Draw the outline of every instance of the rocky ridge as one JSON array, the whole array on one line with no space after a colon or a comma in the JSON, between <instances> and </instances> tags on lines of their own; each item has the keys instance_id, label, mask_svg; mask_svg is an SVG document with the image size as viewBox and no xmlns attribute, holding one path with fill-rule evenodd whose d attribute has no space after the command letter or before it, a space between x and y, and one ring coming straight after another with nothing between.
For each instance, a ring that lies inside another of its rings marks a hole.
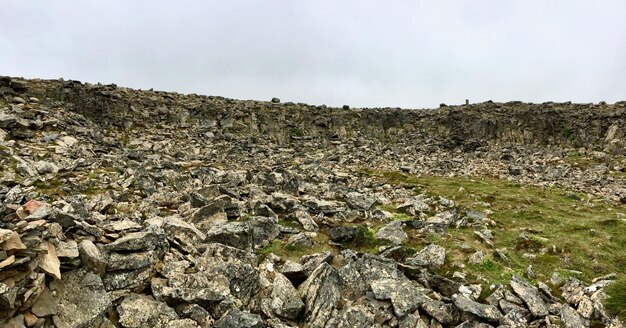
<instances>
[{"instance_id":1,"label":"rocky ridge","mask_svg":"<svg viewBox=\"0 0 626 328\"><path fill-rule=\"evenodd\" d=\"M0 78L0 247L0 320L6 327L547 327L623 326L603 309L604 290L616 277L611 275L585 282L573 276L560 282L540 282L514 274L506 284L481 284L465 279L462 271L446 277L437 270L446 265L446 248L434 243L416 249L407 243L417 234L444 233L449 229L472 226L481 242L488 243L495 238L489 229L495 224L486 215L463 211L455 201L380 182L358 172L368 169L401 171L412 174L447 176L490 176L535 186L559 186L588 194L620 207L626 200L624 168L626 104L486 103L464 106L444 106L435 110L355 109L272 102L249 101L122 88L112 85L94 85L71 81L26 80L4 77ZM400 204L396 209L410 219L399 221L381 205ZM568 161L572 151L594 164ZM276 245L292 251L293 257L275 255ZM484 255L476 252L469 260L479 262ZM369 241L380 247L363 250Z\"/></svg>"}]
</instances>

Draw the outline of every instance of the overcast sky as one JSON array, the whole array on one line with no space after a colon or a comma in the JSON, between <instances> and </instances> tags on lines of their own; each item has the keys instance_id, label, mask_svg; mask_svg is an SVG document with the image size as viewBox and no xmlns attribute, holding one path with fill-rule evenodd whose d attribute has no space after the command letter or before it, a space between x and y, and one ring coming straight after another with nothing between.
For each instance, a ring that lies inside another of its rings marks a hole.
<instances>
[{"instance_id":1,"label":"overcast sky","mask_svg":"<svg viewBox=\"0 0 626 328\"><path fill-rule=\"evenodd\" d=\"M233 98L267 100L275 96L287 101L359 107L396 106L410 108L438 107L439 103L458 104L469 98L471 102L520 100L536 102L551 101L597 102L626 100L626 0L460 0L456 1L380 0L302 0L153 1L141 0L74 1L56 0L0 0L0 75L73 79L85 82L115 83L121 86L224 96Z\"/></svg>"}]
</instances>

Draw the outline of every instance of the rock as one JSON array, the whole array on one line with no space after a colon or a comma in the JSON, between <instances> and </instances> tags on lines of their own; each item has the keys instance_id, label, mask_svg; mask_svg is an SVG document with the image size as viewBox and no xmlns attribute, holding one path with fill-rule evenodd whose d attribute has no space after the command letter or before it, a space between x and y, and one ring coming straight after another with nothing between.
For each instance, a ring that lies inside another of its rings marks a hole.
<instances>
[{"instance_id":1,"label":"rock","mask_svg":"<svg viewBox=\"0 0 626 328\"><path fill-rule=\"evenodd\" d=\"M60 265L60 261L57 256L56 251L54 246L48 243L43 242L41 246L47 250L46 254L41 254L38 258L39 266L42 270L54 277L58 279L61 279Z\"/></svg>"},{"instance_id":2,"label":"rock","mask_svg":"<svg viewBox=\"0 0 626 328\"><path fill-rule=\"evenodd\" d=\"M407 279L400 280L398 279L381 279L371 283L371 288L376 298L381 300L390 299L393 306L396 317L401 318L415 311L420 305L424 297L418 289Z\"/></svg>"},{"instance_id":3,"label":"rock","mask_svg":"<svg viewBox=\"0 0 626 328\"><path fill-rule=\"evenodd\" d=\"M273 284L271 298L272 296L271 306L272 310L279 316L289 319L296 320L304 309L304 305L297 291L286 277L279 273L275 273Z\"/></svg>"},{"instance_id":4,"label":"rock","mask_svg":"<svg viewBox=\"0 0 626 328\"><path fill-rule=\"evenodd\" d=\"M207 310L196 304L180 304L176 306L176 310L178 314L182 318L187 318L191 319L197 323L200 327L204 328L208 328L213 326L214 321L213 319Z\"/></svg>"},{"instance_id":5,"label":"rock","mask_svg":"<svg viewBox=\"0 0 626 328\"><path fill-rule=\"evenodd\" d=\"M357 232L357 227L341 226L338 227L334 227L329 230L329 237L331 241L338 242L349 242L353 240L356 236Z\"/></svg>"},{"instance_id":6,"label":"rock","mask_svg":"<svg viewBox=\"0 0 626 328\"><path fill-rule=\"evenodd\" d=\"M31 221L42 219L48 217L52 213L50 205L45 202L34 200L30 200L25 204L20 207L16 212L19 217L26 220Z\"/></svg>"},{"instance_id":7,"label":"rock","mask_svg":"<svg viewBox=\"0 0 626 328\"><path fill-rule=\"evenodd\" d=\"M157 248L162 248L166 246L165 236L162 232L151 230L146 231L136 232L128 234L105 246L106 249L110 251L130 251L153 250Z\"/></svg>"},{"instance_id":8,"label":"rock","mask_svg":"<svg viewBox=\"0 0 626 328\"><path fill-rule=\"evenodd\" d=\"M402 221L394 221L387 224L378 230L378 232L374 235L377 239L389 242L393 244L398 245L402 243L408 236L404 231L402 227Z\"/></svg>"},{"instance_id":9,"label":"rock","mask_svg":"<svg viewBox=\"0 0 626 328\"><path fill-rule=\"evenodd\" d=\"M442 324L446 325L450 325L457 324L460 320L460 315L457 308L451 304L446 304L446 303L428 298L424 298L421 307L427 314L435 319Z\"/></svg>"},{"instance_id":10,"label":"rock","mask_svg":"<svg viewBox=\"0 0 626 328\"><path fill-rule=\"evenodd\" d=\"M264 322L261 317L257 314L248 313L237 309L231 309L221 318L215 322L214 327L217 328L265 328L266 326Z\"/></svg>"},{"instance_id":11,"label":"rock","mask_svg":"<svg viewBox=\"0 0 626 328\"><path fill-rule=\"evenodd\" d=\"M252 250L254 245L253 231L250 225L245 222L229 222L225 223L220 223L212 225L208 231L206 231L206 240L209 242L219 243L244 250Z\"/></svg>"},{"instance_id":12,"label":"rock","mask_svg":"<svg viewBox=\"0 0 626 328\"><path fill-rule=\"evenodd\" d=\"M80 269L64 273L63 280L56 280L51 285L51 289L55 291L58 303L58 313L54 318L54 322L57 327L62 328L87 327L101 317L103 313L111 307L111 301L108 294L104 289L103 283L100 277L92 273Z\"/></svg>"},{"instance_id":13,"label":"rock","mask_svg":"<svg viewBox=\"0 0 626 328\"><path fill-rule=\"evenodd\" d=\"M350 192L346 194L345 199L346 203L350 208L363 211L368 211L372 209L375 205L379 204L377 199L361 193L355 192Z\"/></svg>"},{"instance_id":14,"label":"rock","mask_svg":"<svg viewBox=\"0 0 626 328\"><path fill-rule=\"evenodd\" d=\"M25 250L27 247L22 242L20 237L17 232L5 229L0 229L0 248L6 251L21 250Z\"/></svg>"},{"instance_id":15,"label":"rock","mask_svg":"<svg viewBox=\"0 0 626 328\"><path fill-rule=\"evenodd\" d=\"M83 267L87 270L98 275L102 275L105 271L107 264L105 259L98 248L91 241L87 240L82 240L78 246L79 248L79 254L81 261Z\"/></svg>"},{"instance_id":16,"label":"rock","mask_svg":"<svg viewBox=\"0 0 626 328\"><path fill-rule=\"evenodd\" d=\"M280 103L280 99L275 97L274 96L271 100L272 103Z\"/></svg>"},{"instance_id":17,"label":"rock","mask_svg":"<svg viewBox=\"0 0 626 328\"><path fill-rule=\"evenodd\" d=\"M534 317L544 317L548 314L548 310L547 306L541 297L537 288L532 286L525 281L521 278L514 275L509 283L511 287L518 296L522 299L529 309Z\"/></svg>"},{"instance_id":18,"label":"rock","mask_svg":"<svg viewBox=\"0 0 626 328\"><path fill-rule=\"evenodd\" d=\"M430 244L432 245L427 246L419 252L412 258L407 258L405 262L410 265L422 267L437 269L444 265L445 259L445 249L442 247L434 244Z\"/></svg>"},{"instance_id":19,"label":"rock","mask_svg":"<svg viewBox=\"0 0 626 328\"><path fill-rule=\"evenodd\" d=\"M299 286L298 291L302 300L304 301L305 307L304 316L302 322L304 327L321 328L325 326L326 322L330 319L331 313L338 303L340 298L339 289L339 276L334 268L327 263L323 263L315 269L307 279Z\"/></svg>"},{"instance_id":20,"label":"rock","mask_svg":"<svg viewBox=\"0 0 626 328\"><path fill-rule=\"evenodd\" d=\"M169 327L169 323L179 318L175 310L163 303L156 301L150 297L132 293L123 299L122 303L116 308L119 314L119 322L123 327L134 328L148 327L163 328Z\"/></svg>"},{"instance_id":21,"label":"rock","mask_svg":"<svg viewBox=\"0 0 626 328\"><path fill-rule=\"evenodd\" d=\"M108 258L107 263L107 271L126 270L132 270L141 268L152 265L158 262L160 257L159 252L155 251L146 251L148 252L119 253L111 252Z\"/></svg>"},{"instance_id":22,"label":"rock","mask_svg":"<svg viewBox=\"0 0 626 328\"><path fill-rule=\"evenodd\" d=\"M468 262L468 263L473 264L478 264L483 263L486 257L486 254L483 252L479 250L480 251L477 251L469 257Z\"/></svg>"},{"instance_id":23,"label":"rock","mask_svg":"<svg viewBox=\"0 0 626 328\"><path fill-rule=\"evenodd\" d=\"M296 286L305 280L308 276L305 269L301 264L288 260L287 259L280 269L280 272L287 278Z\"/></svg>"},{"instance_id":24,"label":"rock","mask_svg":"<svg viewBox=\"0 0 626 328\"><path fill-rule=\"evenodd\" d=\"M288 249L292 249L306 247L312 247L315 243L313 237L316 236L315 233L302 232L304 233L299 233L294 235L289 238L286 245L284 246Z\"/></svg>"},{"instance_id":25,"label":"rock","mask_svg":"<svg viewBox=\"0 0 626 328\"><path fill-rule=\"evenodd\" d=\"M79 253L78 244L73 240L69 240L71 241L63 242L59 242L58 249L56 250L57 254L57 257L65 259L72 259L77 258L79 257Z\"/></svg>"},{"instance_id":26,"label":"rock","mask_svg":"<svg viewBox=\"0 0 626 328\"><path fill-rule=\"evenodd\" d=\"M58 307L57 298L52 294L48 288L45 288L37 300L31 308L31 312L37 316L41 318L53 315L58 313Z\"/></svg>"},{"instance_id":27,"label":"rock","mask_svg":"<svg viewBox=\"0 0 626 328\"><path fill-rule=\"evenodd\" d=\"M317 224L309 214L308 212L300 210L299 210L294 213L294 215L305 231L314 232L320 231L319 230L319 228Z\"/></svg>"},{"instance_id":28,"label":"rock","mask_svg":"<svg viewBox=\"0 0 626 328\"><path fill-rule=\"evenodd\" d=\"M583 320L577 312L568 305L564 304L561 309L561 313L560 315L561 321L566 328L584 327L588 326Z\"/></svg>"},{"instance_id":29,"label":"rock","mask_svg":"<svg viewBox=\"0 0 626 328\"><path fill-rule=\"evenodd\" d=\"M491 322L499 322L502 317L502 313L498 309L498 308L492 305L487 305L476 302L466 296L462 295L454 295L453 299L455 306L462 311L471 313L479 317L480 319Z\"/></svg>"},{"instance_id":30,"label":"rock","mask_svg":"<svg viewBox=\"0 0 626 328\"><path fill-rule=\"evenodd\" d=\"M58 166L51 162L42 161L34 162L34 166L36 170L37 170L39 174L46 174L51 173L55 174L59 172L59 170Z\"/></svg>"}]
</instances>

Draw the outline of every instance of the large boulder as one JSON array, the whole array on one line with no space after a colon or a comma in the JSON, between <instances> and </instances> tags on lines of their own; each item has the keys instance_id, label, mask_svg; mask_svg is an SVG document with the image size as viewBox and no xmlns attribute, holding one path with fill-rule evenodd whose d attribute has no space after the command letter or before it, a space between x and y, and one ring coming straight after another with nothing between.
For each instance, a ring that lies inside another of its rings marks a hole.
<instances>
[{"instance_id":1,"label":"large boulder","mask_svg":"<svg viewBox=\"0 0 626 328\"><path fill-rule=\"evenodd\" d=\"M111 307L112 303L100 277L96 274L80 269L64 273L63 280L56 280L51 283L51 288L56 294L58 302L58 312L54 319L55 325L59 328L64 328L87 327L101 319L102 315Z\"/></svg>"}]
</instances>

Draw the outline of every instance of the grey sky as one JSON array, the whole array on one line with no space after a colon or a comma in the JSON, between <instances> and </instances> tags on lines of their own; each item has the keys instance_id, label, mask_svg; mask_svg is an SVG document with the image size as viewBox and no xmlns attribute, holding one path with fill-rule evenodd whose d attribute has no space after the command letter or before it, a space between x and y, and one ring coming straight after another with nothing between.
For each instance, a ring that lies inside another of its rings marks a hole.
<instances>
[{"instance_id":1,"label":"grey sky","mask_svg":"<svg viewBox=\"0 0 626 328\"><path fill-rule=\"evenodd\" d=\"M626 99L626 0L460 0L456 1L344 0L303 1L293 0L165 1L125 0L92 1L76 0L0 0L0 75L75 79L87 82L117 83L122 86L265 100L275 96L287 101L333 105L406 107L411 108L436 107L439 103L458 104L469 98L471 102L520 100L538 102L546 101L613 102Z\"/></svg>"}]
</instances>

